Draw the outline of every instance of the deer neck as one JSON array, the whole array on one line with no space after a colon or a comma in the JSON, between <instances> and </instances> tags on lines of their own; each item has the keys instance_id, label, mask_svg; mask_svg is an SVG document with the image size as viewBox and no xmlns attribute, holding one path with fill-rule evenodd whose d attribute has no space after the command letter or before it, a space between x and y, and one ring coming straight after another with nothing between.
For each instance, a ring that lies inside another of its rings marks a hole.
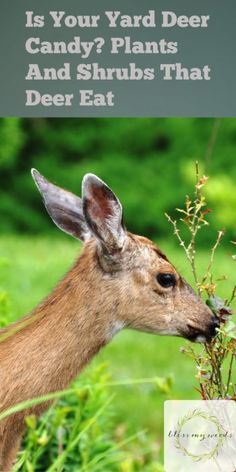
<instances>
[{"instance_id":1,"label":"deer neck","mask_svg":"<svg viewBox=\"0 0 236 472\"><path fill-rule=\"evenodd\" d=\"M109 299L109 289L104 281L104 276L97 260L93 245L87 245L80 258L72 269L58 285L46 300L37 307L30 316L25 318L12 327L16 332L2 343L2 348L5 344L11 356L16 358L11 361L25 365L25 377L24 382L30 382L29 376L36 376L40 374L41 382L44 386L43 391L53 391L65 388L68 384L90 360L112 337L116 330L114 320L116 304ZM38 388L36 394L42 389ZM11 332L11 326L7 332Z\"/></svg>"}]
</instances>

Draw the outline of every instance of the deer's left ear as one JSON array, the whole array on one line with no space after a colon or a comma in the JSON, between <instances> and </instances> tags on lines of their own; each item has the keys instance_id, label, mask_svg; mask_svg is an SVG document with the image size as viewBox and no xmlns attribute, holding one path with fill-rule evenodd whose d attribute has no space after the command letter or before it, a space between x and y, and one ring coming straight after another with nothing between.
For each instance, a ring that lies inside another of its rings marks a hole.
<instances>
[{"instance_id":1,"label":"deer's left ear","mask_svg":"<svg viewBox=\"0 0 236 472\"><path fill-rule=\"evenodd\" d=\"M123 212L121 204L118 199L112 191L103 181L93 174L86 174L82 183L82 198L84 215L88 226L94 235L99 241L109 254L113 254L121 250L124 244L126 236L126 232L123 225Z\"/></svg>"},{"instance_id":2,"label":"deer's left ear","mask_svg":"<svg viewBox=\"0 0 236 472\"><path fill-rule=\"evenodd\" d=\"M92 236L84 217L81 198L51 183L35 169L31 169L31 173L36 185L43 198L45 206L51 218L56 225L58 227L63 231L82 241L88 241Z\"/></svg>"}]
</instances>

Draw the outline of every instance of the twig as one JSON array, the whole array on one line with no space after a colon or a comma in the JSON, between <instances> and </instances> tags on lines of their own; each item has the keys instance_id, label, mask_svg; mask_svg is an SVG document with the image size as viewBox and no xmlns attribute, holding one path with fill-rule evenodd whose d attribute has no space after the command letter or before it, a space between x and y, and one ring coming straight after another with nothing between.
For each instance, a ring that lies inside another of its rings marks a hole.
<instances>
[{"instance_id":1,"label":"twig","mask_svg":"<svg viewBox=\"0 0 236 472\"><path fill-rule=\"evenodd\" d=\"M229 306L233 301L236 297L236 284L233 288L233 290L230 298L228 298L230 299L226 301L226 304Z\"/></svg>"},{"instance_id":2,"label":"twig","mask_svg":"<svg viewBox=\"0 0 236 472\"><path fill-rule=\"evenodd\" d=\"M214 261L215 253L221 242L224 235L224 231L222 230L221 229L218 233L217 239L214 245L211 250L211 253L209 263L207 267L205 275L203 276L201 284L205 283L207 279L208 281L208 278L211 284L212 282L212 276L211 272L213 265Z\"/></svg>"},{"instance_id":3,"label":"twig","mask_svg":"<svg viewBox=\"0 0 236 472\"><path fill-rule=\"evenodd\" d=\"M232 371L233 363L235 355L233 354L232 353L231 357L229 369L228 376L227 384L226 389L226 395L228 395L229 391L230 384L232 375Z\"/></svg>"},{"instance_id":4,"label":"twig","mask_svg":"<svg viewBox=\"0 0 236 472\"><path fill-rule=\"evenodd\" d=\"M180 231L177 225L177 224L176 220L173 220L166 212L165 215L168 221L173 225L174 229L174 233L176 236L178 240L181 247L183 247L184 250L187 258L190 264L195 282L197 287L198 292L199 294L199 283L196 270L195 263L193 263L193 259L189 251L180 235Z\"/></svg>"}]
</instances>

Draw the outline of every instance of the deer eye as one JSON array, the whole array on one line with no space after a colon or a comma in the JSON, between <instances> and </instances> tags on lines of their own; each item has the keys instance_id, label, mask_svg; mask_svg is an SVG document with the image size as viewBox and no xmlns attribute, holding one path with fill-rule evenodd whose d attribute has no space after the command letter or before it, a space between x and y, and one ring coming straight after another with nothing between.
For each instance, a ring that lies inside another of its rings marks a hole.
<instances>
[{"instance_id":1,"label":"deer eye","mask_svg":"<svg viewBox=\"0 0 236 472\"><path fill-rule=\"evenodd\" d=\"M158 283L164 288L174 287L176 284L176 279L174 274L168 273L159 273L156 278L157 278Z\"/></svg>"}]
</instances>

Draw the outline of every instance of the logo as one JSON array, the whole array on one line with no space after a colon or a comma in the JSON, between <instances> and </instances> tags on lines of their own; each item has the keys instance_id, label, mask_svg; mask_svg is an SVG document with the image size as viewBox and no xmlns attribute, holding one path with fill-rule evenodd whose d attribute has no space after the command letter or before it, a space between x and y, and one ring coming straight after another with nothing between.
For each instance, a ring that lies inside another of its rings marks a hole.
<instances>
[{"instance_id":1,"label":"logo","mask_svg":"<svg viewBox=\"0 0 236 472\"><path fill-rule=\"evenodd\" d=\"M214 472L236 472L236 402L223 400L203 401L198 401L165 401L165 471L168 472L201 472L209 472L209 468Z\"/></svg>"}]
</instances>

